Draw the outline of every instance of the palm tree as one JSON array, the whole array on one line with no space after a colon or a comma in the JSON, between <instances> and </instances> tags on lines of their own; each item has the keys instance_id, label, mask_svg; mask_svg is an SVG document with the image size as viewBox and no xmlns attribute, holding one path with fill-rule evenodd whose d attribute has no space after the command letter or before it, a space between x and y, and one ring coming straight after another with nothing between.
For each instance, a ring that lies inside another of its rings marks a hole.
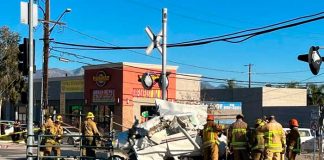
<instances>
[{"instance_id":1,"label":"palm tree","mask_svg":"<svg viewBox=\"0 0 324 160\"><path fill-rule=\"evenodd\" d=\"M323 101L324 103L324 95L322 91L323 91L324 87L324 85L319 85L319 86L315 84L308 84L307 86L309 102L308 104L313 105L324 104Z\"/></svg>"},{"instance_id":2,"label":"palm tree","mask_svg":"<svg viewBox=\"0 0 324 160\"><path fill-rule=\"evenodd\" d=\"M291 81L293 82L286 83L285 86L287 88L298 88L299 86L299 82L297 82Z\"/></svg>"}]
</instances>

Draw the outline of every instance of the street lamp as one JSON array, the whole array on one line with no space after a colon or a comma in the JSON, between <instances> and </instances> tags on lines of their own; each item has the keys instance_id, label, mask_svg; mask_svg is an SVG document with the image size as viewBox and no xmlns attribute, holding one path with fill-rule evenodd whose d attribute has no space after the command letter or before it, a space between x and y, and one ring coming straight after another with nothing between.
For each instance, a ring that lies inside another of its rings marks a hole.
<instances>
[{"instance_id":1,"label":"street lamp","mask_svg":"<svg viewBox=\"0 0 324 160\"><path fill-rule=\"evenodd\" d=\"M49 31L50 34L54 28L65 14L66 13L68 13L72 11L72 9L70 8L66 8L66 10L62 13L58 19L54 24Z\"/></svg>"}]
</instances>

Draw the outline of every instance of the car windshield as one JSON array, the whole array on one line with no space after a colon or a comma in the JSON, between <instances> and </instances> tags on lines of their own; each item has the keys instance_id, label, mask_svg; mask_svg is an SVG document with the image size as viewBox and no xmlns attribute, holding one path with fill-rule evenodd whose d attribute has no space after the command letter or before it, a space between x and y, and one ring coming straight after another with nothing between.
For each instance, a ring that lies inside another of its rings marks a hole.
<instances>
[{"instance_id":1,"label":"car windshield","mask_svg":"<svg viewBox=\"0 0 324 160\"><path fill-rule=\"evenodd\" d=\"M304 130L299 130L300 136L301 137L307 137L311 136L309 132L310 131Z\"/></svg>"}]
</instances>

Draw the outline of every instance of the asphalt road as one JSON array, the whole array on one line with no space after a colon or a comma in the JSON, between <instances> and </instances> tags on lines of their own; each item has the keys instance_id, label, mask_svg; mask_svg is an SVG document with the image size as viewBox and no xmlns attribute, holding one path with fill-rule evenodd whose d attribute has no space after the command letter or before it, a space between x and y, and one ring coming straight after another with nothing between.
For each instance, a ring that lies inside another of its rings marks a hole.
<instances>
[{"instance_id":1,"label":"asphalt road","mask_svg":"<svg viewBox=\"0 0 324 160\"><path fill-rule=\"evenodd\" d=\"M26 147L24 143L16 144L18 143L5 142L1 142L0 140L0 160L24 160L26 156ZM75 148L69 148L63 147L62 150L62 155L68 155L72 157L80 154L80 152L77 147ZM313 153L302 153L302 154L297 156L297 160L312 160L313 158ZM107 158L106 152L100 151L98 153L97 151L97 156L101 158ZM318 152L316 152L315 155L315 160L319 159L318 158ZM65 158L68 159L75 159L73 158ZM36 153L36 148L35 151L34 153Z\"/></svg>"},{"instance_id":2,"label":"asphalt road","mask_svg":"<svg viewBox=\"0 0 324 160\"><path fill-rule=\"evenodd\" d=\"M0 140L0 160L22 160L26 159L26 147L25 143L18 143L20 144L9 142L1 142ZM69 159L74 159L73 156L79 156L80 154L80 149L79 151L78 147L72 148L62 147L62 155L67 156L65 155L69 155L72 158L65 158L66 160ZM107 158L107 154L103 151L98 151L97 153L97 157L100 158ZM37 149L36 150L35 148L34 153L37 153Z\"/></svg>"}]
</instances>

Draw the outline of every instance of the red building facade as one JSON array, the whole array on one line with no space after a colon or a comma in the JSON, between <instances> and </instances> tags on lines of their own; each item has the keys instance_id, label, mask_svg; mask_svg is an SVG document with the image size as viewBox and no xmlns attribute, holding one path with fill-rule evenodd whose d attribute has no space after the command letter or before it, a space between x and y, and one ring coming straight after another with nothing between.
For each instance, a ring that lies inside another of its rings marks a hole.
<instances>
[{"instance_id":1,"label":"red building facade","mask_svg":"<svg viewBox=\"0 0 324 160\"><path fill-rule=\"evenodd\" d=\"M84 109L86 112L91 111L95 114L97 122L104 124L108 119L104 117L112 110L114 117L114 121L126 127L131 127L136 117L141 122L141 114L146 111L149 113L149 118L155 114L156 110L154 100L162 97L162 92L157 82L154 81L161 74L161 66L159 65L132 63L121 62L121 63L106 64L100 65L86 66L84 76L84 89L85 107ZM168 78L167 99L171 101L176 98L176 77L175 75L177 67L173 66L168 66L167 71L169 74ZM144 73L150 73L152 76L154 83L153 87L149 90L145 89L139 79L141 79ZM114 128L120 130L125 128L115 125Z\"/></svg>"}]
</instances>

